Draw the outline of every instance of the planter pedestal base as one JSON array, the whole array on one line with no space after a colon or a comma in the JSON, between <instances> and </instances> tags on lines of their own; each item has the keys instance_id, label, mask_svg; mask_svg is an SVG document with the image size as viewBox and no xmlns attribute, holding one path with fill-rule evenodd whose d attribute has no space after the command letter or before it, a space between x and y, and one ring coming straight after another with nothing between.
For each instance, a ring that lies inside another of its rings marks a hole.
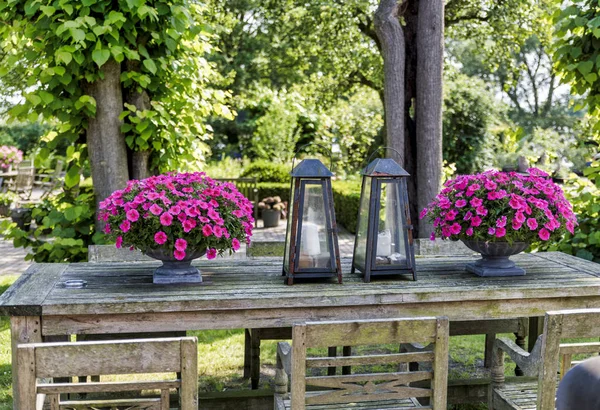
<instances>
[{"instance_id":1,"label":"planter pedestal base","mask_svg":"<svg viewBox=\"0 0 600 410\"><path fill-rule=\"evenodd\" d=\"M200 271L195 267L190 265L190 261L184 262L179 262L163 261L163 265L156 269L153 274L153 284L177 284L198 283L202 283L203 279Z\"/></svg>"},{"instance_id":2,"label":"planter pedestal base","mask_svg":"<svg viewBox=\"0 0 600 410\"><path fill-rule=\"evenodd\" d=\"M466 265L466 270L479 276L486 277L493 277L516 276L522 276L526 274L524 269L514 265L514 262L512 267L504 267L482 266L484 265L477 262Z\"/></svg>"}]
</instances>

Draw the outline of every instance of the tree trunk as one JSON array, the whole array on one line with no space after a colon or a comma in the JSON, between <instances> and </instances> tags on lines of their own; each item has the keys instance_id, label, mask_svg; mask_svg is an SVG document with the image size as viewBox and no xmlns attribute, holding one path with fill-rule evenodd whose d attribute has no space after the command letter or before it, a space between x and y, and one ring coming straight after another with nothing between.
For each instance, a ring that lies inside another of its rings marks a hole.
<instances>
[{"instance_id":1,"label":"tree trunk","mask_svg":"<svg viewBox=\"0 0 600 410\"><path fill-rule=\"evenodd\" d=\"M146 150L134 151L130 149L130 165L129 169L132 179L140 180L148 177L151 175L149 162L151 153L150 149ZM137 110L142 111L150 109L150 98L146 90L139 91L135 88L128 91L126 95L126 102L135 106ZM126 64L127 71L141 71L139 61L128 61Z\"/></svg>"},{"instance_id":2,"label":"tree trunk","mask_svg":"<svg viewBox=\"0 0 600 410\"><path fill-rule=\"evenodd\" d=\"M415 102L417 94L417 47L416 47L418 23L418 12L419 0L413 0L405 4L404 12L402 15L404 21L405 49L405 90L404 94L405 106L404 112L405 130L405 143L404 147L405 157L405 161L404 168L411 176L408 181L409 208L410 208L411 219L414 229L414 237L418 237L419 225L417 199L417 192L420 184L418 180L417 169L418 163L416 153L417 142L416 131L416 124L414 115L415 111Z\"/></svg>"},{"instance_id":3,"label":"tree trunk","mask_svg":"<svg viewBox=\"0 0 600 410\"><path fill-rule=\"evenodd\" d=\"M404 153L404 126L404 83L405 51L404 34L398 18L398 0L381 0L374 16L375 30L380 41L384 63L384 101L386 142L388 146L398 151L389 153L403 167L405 162Z\"/></svg>"},{"instance_id":4,"label":"tree trunk","mask_svg":"<svg viewBox=\"0 0 600 410\"><path fill-rule=\"evenodd\" d=\"M102 68L104 79L89 83L85 87L86 93L96 99L96 116L88 119L87 137L88 152L97 204L116 190L124 188L129 178L127 163L127 155L126 144L121 131L121 121L119 117L123 109L123 104L120 80L120 65L113 60L109 60Z\"/></svg>"},{"instance_id":5,"label":"tree trunk","mask_svg":"<svg viewBox=\"0 0 600 410\"><path fill-rule=\"evenodd\" d=\"M442 88L443 54L444 0L428 0L420 2L418 12L417 49L417 95L415 108L417 141L416 149L417 161L417 179L418 183L417 204L419 211L426 207L433 198L438 194L441 187L442 165ZM424 220L419 225L419 237L429 237L434 227Z\"/></svg>"}]
</instances>

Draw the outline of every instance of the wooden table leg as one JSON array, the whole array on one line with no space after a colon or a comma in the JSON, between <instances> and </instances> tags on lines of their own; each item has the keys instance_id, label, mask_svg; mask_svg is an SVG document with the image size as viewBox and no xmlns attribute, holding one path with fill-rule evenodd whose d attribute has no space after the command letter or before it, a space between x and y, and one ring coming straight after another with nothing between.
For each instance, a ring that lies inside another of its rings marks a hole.
<instances>
[{"instance_id":1,"label":"wooden table leg","mask_svg":"<svg viewBox=\"0 0 600 410\"><path fill-rule=\"evenodd\" d=\"M40 395L36 398L31 391L31 383L26 382L32 380L27 373L28 367L26 363L18 363L17 356L17 345L27 343L37 343L42 342L41 327L41 318L38 316L13 316L11 319L11 346L12 368L14 410L31 410L37 408L42 408L36 406L36 401L43 401L44 397ZM35 384L35 378L33 380Z\"/></svg>"},{"instance_id":2,"label":"wooden table leg","mask_svg":"<svg viewBox=\"0 0 600 410\"><path fill-rule=\"evenodd\" d=\"M261 342L259 329L252 329L251 332L251 382L251 389L254 390L258 389L260 377L260 346Z\"/></svg>"},{"instance_id":3,"label":"wooden table leg","mask_svg":"<svg viewBox=\"0 0 600 410\"><path fill-rule=\"evenodd\" d=\"M530 317L529 320L528 344L528 351L531 352L535 345L537 338L543 333L544 317Z\"/></svg>"},{"instance_id":4,"label":"wooden table leg","mask_svg":"<svg viewBox=\"0 0 600 410\"><path fill-rule=\"evenodd\" d=\"M251 339L251 335L252 329L245 329L244 357L244 362L243 379L247 379L251 377L251 344L252 346Z\"/></svg>"}]
</instances>

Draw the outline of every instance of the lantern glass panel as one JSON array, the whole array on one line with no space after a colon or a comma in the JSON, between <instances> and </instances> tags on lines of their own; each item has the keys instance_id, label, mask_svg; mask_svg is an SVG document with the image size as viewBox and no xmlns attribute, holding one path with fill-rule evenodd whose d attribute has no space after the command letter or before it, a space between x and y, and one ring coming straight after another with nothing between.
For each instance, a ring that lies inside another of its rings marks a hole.
<instances>
[{"instance_id":1,"label":"lantern glass panel","mask_svg":"<svg viewBox=\"0 0 600 410\"><path fill-rule=\"evenodd\" d=\"M302 207L302 219L300 227L301 231L299 249L298 269L322 268L331 269L331 249L330 236L327 228L328 224L327 215L325 204L325 194L323 184L320 182L313 183L307 182L304 185Z\"/></svg>"},{"instance_id":2,"label":"lantern glass panel","mask_svg":"<svg viewBox=\"0 0 600 410\"><path fill-rule=\"evenodd\" d=\"M357 229L357 235L355 248L354 261L355 266L358 266L361 270L366 266L367 238L369 219L372 178L368 177L364 177L361 196L360 211Z\"/></svg>"},{"instance_id":3,"label":"lantern glass panel","mask_svg":"<svg viewBox=\"0 0 600 410\"><path fill-rule=\"evenodd\" d=\"M380 193L379 200L379 208L377 236L375 265L379 268L387 266L407 266L406 231L406 222L404 205L401 200L401 185L399 180L386 182L382 181L379 184Z\"/></svg>"}]
</instances>

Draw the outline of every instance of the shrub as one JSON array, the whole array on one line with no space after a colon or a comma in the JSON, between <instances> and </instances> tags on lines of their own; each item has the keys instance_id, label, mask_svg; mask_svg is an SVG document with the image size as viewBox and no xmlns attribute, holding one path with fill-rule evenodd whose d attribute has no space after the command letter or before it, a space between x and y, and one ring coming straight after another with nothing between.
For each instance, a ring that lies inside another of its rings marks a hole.
<instances>
[{"instance_id":1,"label":"shrub","mask_svg":"<svg viewBox=\"0 0 600 410\"><path fill-rule=\"evenodd\" d=\"M257 183L258 192L258 197L261 198L279 196L283 202L289 202L290 192L290 183L279 183L267 182Z\"/></svg>"},{"instance_id":2,"label":"shrub","mask_svg":"<svg viewBox=\"0 0 600 410\"><path fill-rule=\"evenodd\" d=\"M257 182L285 183L290 181L290 176L291 166L288 164L283 164L275 163L264 160L259 160L254 162L253 162L241 173L240 177L253 177L257 178Z\"/></svg>"},{"instance_id":3,"label":"shrub","mask_svg":"<svg viewBox=\"0 0 600 410\"><path fill-rule=\"evenodd\" d=\"M555 243L546 246L540 247L540 250L555 251L559 251L574 255L585 259L600 262L600 163L596 162L590 167L585 169L584 173L588 178L578 178L571 184L565 187L565 192L567 199L573 204L573 209L577 216L579 225L576 229L574 235L567 233L562 239Z\"/></svg>"},{"instance_id":4,"label":"shrub","mask_svg":"<svg viewBox=\"0 0 600 410\"><path fill-rule=\"evenodd\" d=\"M332 185L333 194L336 217L336 222L347 229L350 233L355 233L356 231L357 220L360 203L360 195L361 185L359 182L341 181L334 181Z\"/></svg>"},{"instance_id":5,"label":"shrub","mask_svg":"<svg viewBox=\"0 0 600 410\"><path fill-rule=\"evenodd\" d=\"M95 217L95 202L93 189L88 187L61 192L57 197L45 200L41 205L35 206L32 213L32 218L41 223L32 234L19 228L8 220L3 222L4 234L7 239L12 239L15 247L31 248L31 252L27 254L26 260L33 260L37 262L78 262L87 260L87 248L91 243L103 243L103 235L94 229ZM50 235L46 236L49 231Z\"/></svg>"}]
</instances>

